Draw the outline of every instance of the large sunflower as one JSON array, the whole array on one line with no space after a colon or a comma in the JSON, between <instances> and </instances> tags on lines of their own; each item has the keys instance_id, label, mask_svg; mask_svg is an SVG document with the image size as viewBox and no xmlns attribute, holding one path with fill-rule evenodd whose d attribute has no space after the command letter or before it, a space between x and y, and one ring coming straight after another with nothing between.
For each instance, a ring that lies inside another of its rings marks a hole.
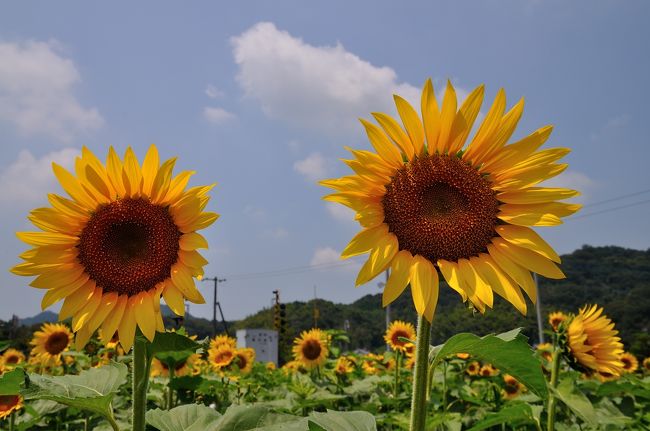
<instances>
[{"instance_id":1,"label":"large sunflower","mask_svg":"<svg viewBox=\"0 0 650 431\"><path fill-rule=\"evenodd\" d=\"M224 368L230 365L233 361L235 357L235 351L236 349L229 344L226 343L215 346L211 346L208 353L208 361L211 367L216 371L220 371Z\"/></svg>"},{"instance_id":2,"label":"large sunflower","mask_svg":"<svg viewBox=\"0 0 650 431\"><path fill-rule=\"evenodd\" d=\"M34 209L28 218L42 231L17 233L19 238L33 247L20 256L25 262L11 269L16 275L37 276L29 285L47 290L41 304L44 309L64 298L59 319L72 318L72 328L77 334L77 346L85 344L94 331L101 326L107 336L118 331L120 342L127 352L133 343L136 324L150 341L156 332L164 329L160 308L160 296L177 315L184 315L184 299L203 304L204 299L195 286L193 277L200 277L207 262L196 250L207 247L207 240L196 231L211 225L217 218L217 214L204 211L209 199L208 193L212 186L194 187L186 190L186 186L193 172L185 171L172 177L175 157L160 164L157 148L152 144L141 167L131 147L127 149L123 161L110 147L105 167L86 147L75 161L76 177L54 162L53 171L71 199L52 194L48 196L51 207Z\"/></svg>"},{"instance_id":3,"label":"large sunflower","mask_svg":"<svg viewBox=\"0 0 650 431\"><path fill-rule=\"evenodd\" d=\"M531 227L562 224L561 218L574 213L580 205L556 202L579 195L575 190L540 187L535 185L564 171L567 165L555 163L570 151L564 147L537 151L550 135L552 127L546 126L517 142L506 145L514 131L523 111L523 99L506 113L506 95L501 89L470 144L465 145L483 100L483 85L472 91L458 110L455 89L449 82L440 108L437 102L430 79L423 88L421 105L422 119L404 99L395 95L395 100L404 128L394 119L382 113L373 114L380 127L361 119L375 152L352 150L353 159L344 161L356 174L320 183L337 191L323 199L344 204L356 211L356 218L363 228L342 252L344 258L366 253L371 254L358 274L356 285L364 284L388 268L392 271L383 293L383 304L387 305L396 299L410 283L414 303L418 313L432 320L438 298L439 270L450 286L482 312L493 304L493 290L525 314L527 308L521 289L535 302L536 296L531 270L549 278L563 278L565 274L554 264L560 262L559 256Z\"/></svg>"},{"instance_id":4,"label":"large sunflower","mask_svg":"<svg viewBox=\"0 0 650 431\"><path fill-rule=\"evenodd\" d=\"M294 340L293 353L294 359L301 362L306 368L311 369L318 367L324 363L328 354L328 350L327 335L319 329L312 329L308 331L303 331L300 336Z\"/></svg>"},{"instance_id":5,"label":"large sunflower","mask_svg":"<svg viewBox=\"0 0 650 431\"><path fill-rule=\"evenodd\" d=\"M619 358L624 351L623 346L611 320L602 314L603 310L597 305L583 307L576 316L569 322L566 335L569 358L573 365L577 365L588 372L595 372L605 375L620 376L624 369L624 365Z\"/></svg>"},{"instance_id":6,"label":"large sunflower","mask_svg":"<svg viewBox=\"0 0 650 431\"><path fill-rule=\"evenodd\" d=\"M384 339L391 349L401 352L406 352L409 342L400 340L400 338L405 338L409 340L414 340L416 337L415 329L412 324L398 320L394 320L389 326L384 336Z\"/></svg>"},{"instance_id":7,"label":"large sunflower","mask_svg":"<svg viewBox=\"0 0 650 431\"><path fill-rule=\"evenodd\" d=\"M30 343L33 347L31 352L32 356L39 358L43 362L52 364L57 363L61 358L61 354L69 349L73 340L73 335L66 325L60 324L44 323L39 331L36 331Z\"/></svg>"}]
</instances>

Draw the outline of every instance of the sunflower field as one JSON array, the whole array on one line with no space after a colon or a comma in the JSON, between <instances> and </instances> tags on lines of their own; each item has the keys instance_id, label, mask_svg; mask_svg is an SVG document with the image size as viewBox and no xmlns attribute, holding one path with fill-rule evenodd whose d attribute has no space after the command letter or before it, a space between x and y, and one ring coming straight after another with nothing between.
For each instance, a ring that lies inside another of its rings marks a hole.
<instances>
[{"instance_id":1,"label":"sunflower field","mask_svg":"<svg viewBox=\"0 0 650 431\"><path fill-rule=\"evenodd\" d=\"M395 320L385 332L386 351L346 351L347 333L314 328L303 332L294 340L281 340L282 362L259 362L260 353L223 333L201 341L181 328L169 332L162 318L161 301L182 318L187 301L198 304L206 302L196 286L208 262L199 251L208 247L205 231L220 215L206 210L214 184L188 187L193 170L173 174L176 158L162 160L155 145L150 146L141 164L130 146L121 158L111 146L104 163L86 147L76 159L73 173L53 162L53 170L67 196L48 194L49 207L34 209L27 217L37 230L16 233L29 247L11 270L17 276L31 277L30 286L43 291L42 309L60 302L59 323L47 324L33 334L30 352L18 351L9 339L0 345L0 425L7 430L230 430L287 431L519 429L543 430L650 428L650 361L626 353L614 324L600 305L587 305L569 314L551 313L552 342L532 348L520 329L482 336L459 332L440 345L431 345L431 334L441 289L452 289L471 312L480 316L502 299L524 315L538 298L534 274L552 279L564 279L560 257L534 228L555 226L582 207L566 201L579 195L577 190L539 185L563 172L569 165L557 162L571 151L562 147L540 149L551 136L552 126L543 126L518 141L509 142L523 113L523 98L507 110L505 90L500 90L481 118L485 86L476 87L460 104L454 87L448 83L438 104L431 80L424 82L419 111L399 95L394 98L399 120L382 113L372 113L375 122L361 120L374 151L349 149L353 158L344 161L353 174L320 182L334 191L323 199L351 208L361 228L341 253L342 258L367 255L354 284L362 285L388 271L381 298L385 308L403 294L410 294L418 326ZM472 135L476 119L481 123Z\"/></svg>"}]
</instances>

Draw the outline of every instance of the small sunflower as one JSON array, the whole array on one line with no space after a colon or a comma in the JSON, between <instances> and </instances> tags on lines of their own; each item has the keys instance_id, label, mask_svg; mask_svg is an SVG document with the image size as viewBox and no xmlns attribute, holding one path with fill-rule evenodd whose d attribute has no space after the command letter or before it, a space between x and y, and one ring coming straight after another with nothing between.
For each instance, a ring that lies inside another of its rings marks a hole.
<instances>
[{"instance_id":1,"label":"small sunflower","mask_svg":"<svg viewBox=\"0 0 650 431\"><path fill-rule=\"evenodd\" d=\"M13 348L8 348L0 357L0 363L4 364L7 367L13 367L22 363L25 362L26 358L24 354L20 351Z\"/></svg>"},{"instance_id":2,"label":"small sunflower","mask_svg":"<svg viewBox=\"0 0 650 431\"><path fill-rule=\"evenodd\" d=\"M552 361L552 357L553 347L550 343L541 343L536 346L537 353L538 351L540 355L545 361L546 359L547 363Z\"/></svg>"},{"instance_id":3,"label":"small sunflower","mask_svg":"<svg viewBox=\"0 0 650 431\"><path fill-rule=\"evenodd\" d=\"M20 409L24 406L23 402L23 398L19 395L0 395L0 419L3 419L11 415L11 413Z\"/></svg>"},{"instance_id":4,"label":"small sunflower","mask_svg":"<svg viewBox=\"0 0 650 431\"><path fill-rule=\"evenodd\" d=\"M549 314L549 318L548 319L550 324L556 333L559 329L560 324L565 321L567 317L564 313L560 311L556 311Z\"/></svg>"},{"instance_id":5,"label":"small sunflower","mask_svg":"<svg viewBox=\"0 0 650 431\"><path fill-rule=\"evenodd\" d=\"M211 340L210 345L211 348L216 348L222 345L228 345L233 348L233 349L237 347L237 340L227 335L218 335L213 339Z\"/></svg>"},{"instance_id":6,"label":"small sunflower","mask_svg":"<svg viewBox=\"0 0 650 431\"><path fill-rule=\"evenodd\" d=\"M524 386L512 376L506 373L503 377L504 382L503 395L505 399L513 399L520 395L525 389L525 386Z\"/></svg>"},{"instance_id":7,"label":"small sunflower","mask_svg":"<svg viewBox=\"0 0 650 431\"><path fill-rule=\"evenodd\" d=\"M51 207L34 209L28 217L41 232L18 232L17 236L33 248L20 255L24 262L11 269L16 275L37 276L29 285L46 290L41 305L44 309L64 299L59 316L61 320L72 317L72 329L77 335L76 345L81 348L100 325L106 335L118 332L120 342L127 352L133 343L136 325L149 340L153 340L156 331L164 331L160 307L160 296L177 315L184 315L184 299L197 303L205 302L194 283L194 277L200 277L207 262L196 250L208 247L205 238L196 232L211 225L217 218L217 214L204 211L209 199L208 193L212 186L185 188L193 172L186 171L172 177L175 158L160 163L157 147L151 145L141 167L131 147L127 148L123 161L110 147L105 167L85 146L75 163L75 176L54 162L52 170L71 199L53 194L48 195Z\"/></svg>"},{"instance_id":8,"label":"small sunflower","mask_svg":"<svg viewBox=\"0 0 650 431\"><path fill-rule=\"evenodd\" d=\"M252 370L255 359L256 354L254 348L241 348L235 350L235 355L229 367L237 366L238 372L245 374L250 373L251 369Z\"/></svg>"},{"instance_id":9,"label":"small sunflower","mask_svg":"<svg viewBox=\"0 0 650 431\"><path fill-rule=\"evenodd\" d=\"M634 373L638 369L639 363L636 357L632 354L628 352L624 352L619 356L619 360L623 363L623 371L626 373Z\"/></svg>"},{"instance_id":10,"label":"small sunflower","mask_svg":"<svg viewBox=\"0 0 650 431\"><path fill-rule=\"evenodd\" d=\"M354 372L354 367L352 363L348 358L342 356L338 358L334 368L334 372L338 375L345 375Z\"/></svg>"},{"instance_id":11,"label":"small sunflower","mask_svg":"<svg viewBox=\"0 0 650 431\"><path fill-rule=\"evenodd\" d=\"M479 375L483 377L490 377L498 375L498 371L493 365L489 364L485 364L480 368L479 373Z\"/></svg>"},{"instance_id":12,"label":"small sunflower","mask_svg":"<svg viewBox=\"0 0 650 431\"><path fill-rule=\"evenodd\" d=\"M277 368L275 363L270 361L265 364L266 371L273 371Z\"/></svg>"},{"instance_id":13,"label":"small sunflower","mask_svg":"<svg viewBox=\"0 0 650 431\"><path fill-rule=\"evenodd\" d=\"M404 353L406 350L406 346L410 342L400 340L400 338L405 338L409 340L414 340L416 337L416 332L414 327L412 324L398 320L394 320L389 326L384 336L384 339L391 349Z\"/></svg>"},{"instance_id":14,"label":"small sunflower","mask_svg":"<svg viewBox=\"0 0 650 431\"><path fill-rule=\"evenodd\" d=\"M326 360L328 353L327 335L319 329L312 329L308 331L303 331L300 336L294 340L293 353L294 359L299 361L308 369L312 369L322 365Z\"/></svg>"},{"instance_id":15,"label":"small sunflower","mask_svg":"<svg viewBox=\"0 0 650 431\"><path fill-rule=\"evenodd\" d=\"M222 344L215 347L210 347L208 354L208 361L211 367L216 371L220 371L224 368L228 366L233 360L235 356L235 348L234 348L228 344Z\"/></svg>"},{"instance_id":16,"label":"small sunflower","mask_svg":"<svg viewBox=\"0 0 650 431\"><path fill-rule=\"evenodd\" d=\"M304 369L303 365L300 361L296 360L292 360L284 364L281 368L285 375L294 374L298 372L302 372Z\"/></svg>"},{"instance_id":17,"label":"small sunflower","mask_svg":"<svg viewBox=\"0 0 650 431\"><path fill-rule=\"evenodd\" d=\"M567 347L570 363L591 372L606 373L615 376L619 376L623 370L624 365L618 357L623 353L623 346L611 320L602 314L604 310L597 305L583 307L575 317L569 322L567 330Z\"/></svg>"},{"instance_id":18,"label":"small sunflower","mask_svg":"<svg viewBox=\"0 0 650 431\"><path fill-rule=\"evenodd\" d=\"M376 375L380 373L381 369L378 367L376 362L372 360L364 360L362 363L362 368L363 372L367 375Z\"/></svg>"},{"instance_id":19,"label":"small sunflower","mask_svg":"<svg viewBox=\"0 0 650 431\"><path fill-rule=\"evenodd\" d=\"M643 359L642 365L646 372L650 372L650 357Z\"/></svg>"},{"instance_id":20,"label":"small sunflower","mask_svg":"<svg viewBox=\"0 0 650 431\"><path fill-rule=\"evenodd\" d=\"M361 119L375 152L352 150L353 159L344 161L355 174L320 182L336 191L323 199L344 204L354 210L362 229L342 252L343 258L370 253L356 280L357 286L366 283L388 268L392 270L383 293L383 306L393 302L409 284L416 311L431 321L437 304L440 271L450 286L482 313L493 304L493 291L505 298L523 313L527 312L522 288L533 302L537 299L531 271L549 278L565 278L557 265L560 256L530 227L560 225L561 219L578 211L580 205L557 202L579 195L577 191L561 188L540 187L538 184L563 172L568 165L555 163L570 151L564 147L538 151L550 135L552 127L546 126L517 142L507 145L523 112L523 99L507 112L505 92L501 89L470 144L464 146L483 102L483 85L472 91L458 110L455 89L449 82L440 108L437 103L432 84L429 79L423 89L421 103L422 119L409 103L395 95L397 110L404 126L386 114L372 113L380 127Z\"/></svg>"},{"instance_id":21,"label":"small sunflower","mask_svg":"<svg viewBox=\"0 0 650 431\"><path fill-rule=\"evenodd\" d=\"M478 375L481 369L481 367L480 363L476 361L473 361L466 365L465 371L468 375L473 376L474 376Z\"/></svg>"},{"instance_id":22,"label":"small sunflower","mask_svg":"<svg viewBox=\"0 0 650 431\"><path fill-rule=\"evenodd\" d=\"M35 332L33 338L30 343L33 346L31 354L46 363L57 362L61 359L61 354L69 349L73 340L73 335L66 325L62 324L58 324L44 323L39 331Z\"/></svg>"}]
</instances>

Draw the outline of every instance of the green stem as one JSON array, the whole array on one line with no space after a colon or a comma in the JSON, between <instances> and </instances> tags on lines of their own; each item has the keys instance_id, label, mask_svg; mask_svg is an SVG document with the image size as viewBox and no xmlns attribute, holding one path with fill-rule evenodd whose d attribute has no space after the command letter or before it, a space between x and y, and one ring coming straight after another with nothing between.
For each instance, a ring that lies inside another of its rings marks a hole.
<instances>
[{"instance_id":1,"label":"green stem","mask_svg":"<svg viewBox=\"0 0 650 431\"><path fill-rule=\"evenodd\" d=\"M112 414L111 412L111 415L104 418L109 422L109 423L114 431L120 431L119 427Z\"/></svg>"},{"instance_id":2,"label":"green stem","mask_svg":"<svg viewBox=\"0 0 650 431\"><path fill-rule=\"evenodd\" d=\"M555 348L553 352L552 359L552 365L550 383L551 388L555 389L557 385L559 372L560 361L560 357L561 349ZM547 421L547 431L554 431L555 414L556 406L556 399L552 390L551 392L550 390L548 402Z\"/></svg>"},{"instance_id":3,"label":"green stem","mask_svg":"<svg viewBox=\"0 0 650 431\"><path fill-rule=\"evenodd\" d=\"M446 414L447 408L447 384L446 377L447 365L447 361L443 359L443 401L442 399L443 405L443 410Z\"/></svg>"},{"instance_id":4,"label":"green stem","mask_svg":"<svg viewBox=\"0 0 650 431\"><path fill-rule=\"evenodd\" d=\"M170 410L173 406L173 394L172 383L174 379L175 363L174 366L170 366L169 369L169 377L168 390L167 409Z\"/></svg>"},{"instance_id":5,"label":"green stem","mask_svg":"<svg viewBox=\"0 0 650 431\"><path fill-rule=\"evenodd\" d=\"M426 392L428 372L428 360L430 344L431 329L431 325L422 315L418 315L418 322L416 348L416 360L414 368L413 383L413 390L411 406L410 427L410 431L424 431L425 427L427 410L426 407Z\"/></svg>"},{"instance_id":6,"label":"green stem","mask_svg":"<svg viewBox=\"0 0 650 431\"><path fill-rule=\"evenodd\" d=\"M15 418L16 412L14 411L10 414L9 427L9 431L14 431L15 427Z\"/></svg>"},{"instance_id":7,"label":"green stem","mask_svg":"<svg viewBox=\"0 0 650 431\"><path fill-rule=\"evenodd\" d=\"M394 398L398 398L399 377L400 369L401 357L400 352L399 350L395 350L395 358L396 364L395 362L394 383Z\"/></svg>"},{"instance_id":8,"label":"green stem","mask_svg":"<svg viewBox=\"0 0 650 431\"><path fill-rule=\"evenodd\" d=\"M132 400L133 406L132 419L133 431L145 431L146 423L145 415L146 411L147 394L149 374L150 362L146 350L147 340L140 334L138 329L133 346L133 361L132 365L133 375L133 389Z\"/></svg>"}]
</instances>

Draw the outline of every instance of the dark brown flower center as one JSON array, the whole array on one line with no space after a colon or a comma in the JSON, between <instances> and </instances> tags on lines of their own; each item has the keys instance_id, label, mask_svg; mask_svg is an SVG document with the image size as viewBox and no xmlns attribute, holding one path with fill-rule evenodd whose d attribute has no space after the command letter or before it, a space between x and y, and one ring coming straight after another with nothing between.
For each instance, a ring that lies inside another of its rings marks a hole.
<instances>
[{"instance_id":1,"label":"dark brown flower center","mask_svg":"<svg viewBox=\"0 0 650 431\"><path fill-rule=\"evenodd\" d=\"M407 250L414 255L418 254L435 263L439 259L453 261L474 256L486 251L486 247L495 235L495 228L498 222L497 216L499 203L489 181L476 170L456 156L436 155L415 158L397 171L391 181L386 187L386 193L382 201L385 219L390 231L397 236L400 250Z\"/></svg>"},{"instance_id":2,"label":"dark brown flower center","mask_svg":"<svg viewBox=\"0 0 650 431\"><path fill-rule=\"evenodd\" d=\"M401 330L397 330L392 334L391 341L394 346L398 346L402 347L406 344L404 341L400 340L400 337L405 338L409 338L409 334L406 332Z\"/></svg>"},{"instance_id":3,"label":"dark brown flower center","mask_svg":"<svg viewBox=\"0 0 650 431\"><path fill-rule=\"evenodd\" d=\"M322 349L321 343L317 340L307 340L303 342L302 351L305 358L309 360L314 360L318 359L321 353Z\"/></svg>"},{"instance_id":4,"label":"dark brown flower center","mask_svg":"<svg viewBox=\"0 0 650 431\"><path fill-rule=\"evenodd\" d=\"M16 406L20 402L20 398L19 395L0 395L0 413L5 412Z\"/></svg>"},{"instance_id":5,"label":"dark brown flower center","mask_svg":"<svg viewBox=\"0 0 650 431\"><path fill-rule=\"evenodd\" d=\"M64 332L55 332L49 335L45 343L45 349L49 354L53 355L57 355L63 351L68 345L70 340L68 334Z\"/></svg>"},{"instance_id":6,"label":"dark brown flower center","mask_svg":"<svg viewBox=\"0 0 650 431\"><path fill-rule=\"evenodd\" d=\"M19 362L20 358L18 355L12 354L5 357L4 362L7 364L16 364Z\"/></svg>"},{"instance_id":7,"label":"dark brown flower center","mask_svg":"<svg viewBox=\"0 0 650 431\"><path fill-rule=\"evenodd\" d=\"M115 201L101 207L90 219L81 234L79 245L79 260L89 275L105 293L114 292L131 296L143 291L148 291L169 277L171 268L177 261L181 233L172 218L167 207L152 204L149 200L141 198L133 199L129 198Z\"/></svg>"},{"instance_id":8,"label":"dark brown flower center","mask_svg":"<svg viewBox=\"0 0 650 431\"><path fill-rule=\"evenodd\" d=\"M215 363L218 364L225 364L230 362L233 357L233 352L229 350L225 350L222 352L220 352L215 355Z\"/></svg>"},{"instance_id":9,"label":"dark brown flower center","mask_svg":"<svg viewBox=\"0 0 650 431\"><path fill-rule=\"evenodd\" d=\"M248 360L246 356L241 354L238 354L236 360L237 358L237 365L240 370L245 369L248 364Z\"/></svg>"}]
</instances>

